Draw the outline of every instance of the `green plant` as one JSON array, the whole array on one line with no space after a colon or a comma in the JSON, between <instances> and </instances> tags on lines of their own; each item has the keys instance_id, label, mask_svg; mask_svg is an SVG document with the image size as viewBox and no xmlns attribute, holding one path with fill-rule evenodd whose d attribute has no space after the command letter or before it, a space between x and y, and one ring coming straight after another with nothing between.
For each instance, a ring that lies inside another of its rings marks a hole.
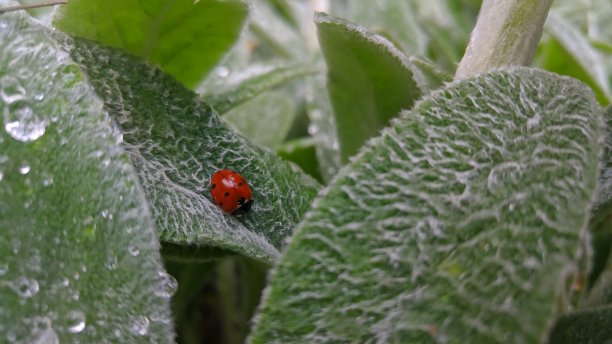
<instances>
[{"instance_id":1,"label":"green plant","mask_svg":"<svg viewBox=\"0 0 612 344\"><path fill-rule=\"evenodd\" d=\"M612 28L605 0L583 2L542 0L490 1L323 1L327 8L313 15L313 1L266 0L128 1L72 0L52 14L32 13L50 23L38 22L25 12L0 14L0 328L0 342L159 342L288 343L323 342L560 343L603 342L612 336L612 204L612 94ZM208 178L221 167L237 170L250 181L255 201L252 211L239 219L222 213L208 195Z\"/></svg>"}]
</instances>

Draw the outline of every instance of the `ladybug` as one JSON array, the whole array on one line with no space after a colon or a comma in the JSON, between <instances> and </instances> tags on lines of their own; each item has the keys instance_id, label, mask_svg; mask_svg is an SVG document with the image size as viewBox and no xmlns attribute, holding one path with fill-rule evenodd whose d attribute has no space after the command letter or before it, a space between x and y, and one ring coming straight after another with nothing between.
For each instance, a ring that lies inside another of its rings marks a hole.
<instances>
[{"instance_id":1,"label":"ladybug","mask_svg":"<svg viewBox=\"0 0 612 344\"><path fill-rule=\"evenodd\" d=\"M244 214L249 211L253 203L252 192L245 179L239 174L233 171L227 169L223 169L214 173L211 178L210 185L210 192L214 201L222 210L235 216L239 216Z\"/></svg>"}]
</instances>

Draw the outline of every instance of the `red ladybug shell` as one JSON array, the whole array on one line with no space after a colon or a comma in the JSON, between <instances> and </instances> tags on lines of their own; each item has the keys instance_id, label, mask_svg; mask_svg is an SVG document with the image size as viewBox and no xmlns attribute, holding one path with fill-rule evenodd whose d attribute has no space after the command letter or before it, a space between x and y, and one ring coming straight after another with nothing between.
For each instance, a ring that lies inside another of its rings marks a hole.
<instances>
[{"instance_id":1,"label":"red ladybug shell","mask_svg":"<svg viewBox=\"0 0 612 344\"><path fill-rule=\"evenodd\" d=\"M252 192L245 179L239 174L233 171L227 169L223 169L216 172L212 175L210 185L210 193L215 203L223 210L234 215L241 215L249 211L253 201L252 196Z\"/></svg>"}]
</instances>

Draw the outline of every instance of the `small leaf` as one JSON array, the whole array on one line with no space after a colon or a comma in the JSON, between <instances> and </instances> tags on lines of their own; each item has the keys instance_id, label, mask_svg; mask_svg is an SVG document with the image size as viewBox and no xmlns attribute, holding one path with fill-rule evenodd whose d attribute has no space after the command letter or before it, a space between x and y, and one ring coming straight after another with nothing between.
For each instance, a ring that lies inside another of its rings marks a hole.
<instances>
[{"instance_id":1,"label":"small leaf","mask_svg":"<svg viewBox=\"0 0 612 344\"><path fill-rule=\"evenodd\" d=\"M288 164L256 147L234 132L194 93L186 89L171 77L123 52L80 39L66 41L66 46L73 46L71 54L87 74L95 90L104 100L106 109L123 131L124 145L137 171L154 213L157 226L162 240L171 244L202 247L210 247L235 252L270 265L276 258L286 238L301 219L318 189L318 184L312 179ZM211 200L209 192L209 179L214 172L222 168L228 168L239 172L247 179L254 193L254 205L250 212L240 219L223 213Z\"/></svg>"},{"instance_id":2,"label":"small leaf","mask_svg":"<svg viewBox=\"0 0 612 344\"><path fill-rule=\"evenodd\" d=\"M217 111L222 114L239 105L251 99L284 83L301 78L308 75L317 73L319 69L306 65L269 65L265 66L257 65L253 65L244 70L232 72L229 76L225 76L209 77L200 88L204 100L210 104Z\"/></svg>"},{"instance_id":3,"label":"small leaf","mask_svg":"<svg viewBox=\"0 0 612 344\"><path fill-rule=\"evenodd\" d=\"M201 80L237 40L248 12L246 4L239 0L179 0L175 1L163 0L72 0L60 8L54 20L54 25L69 34L94 40L124 50L161 66L162 69L188 86L193 87Z\"/></svg>"},{"instance_id":4,"label":"small leaf","mask_svg":"<svg viewBox=\"0 0 612 344\"><path fill-rule=\"evenodd\" d=\"M400 110L411 108L415 100L420 97L421 92L414 78L410 61L386 39L368 32L363 28L319 12L315 19L318 30L320 44L328 66L328 89L336 120L341 156L344 161L348 161L348 157L356 153L367 139L377 134Z\"/></svg>"},{"instance_id":5,"label":"small leaf","mask_svg":"<svg viewBox=\"0 0 612 344\"><path fill-rule=\"evenodd\" d=\"M161 276L167 276L162 267L151 214L135 173L119 143L121 137L78 67L50 36L49 32L22 14L0 14L0 116L0 319L0 341L24 343L99 343L113 341L136 343L172 343L173 339L169 301L170 296L159 282Z\"/></svg>"},{"instance_id":6,"label":"small leaf","mask_svg":"<svg viewBox=\"0 0 612 344\"><path fill-rule=\"evenodd\" d=\"M551 12L548 17L545 28L548 33L552 36L555 42L551 42L552 47L544 47L553 50L547 53L546 59L542 62L544 68L567 75L575 77L589 84L593 88L599 99L604 105L612 102L612 95L606 69L604 59L599 54L597 50L593 48L589 42L587 37L561 16L554 12Z\"/></svg>"},{"instance_id":7,"label":"small leaf","mask_svg":"<svg viewBox=\"0 0 612 344\"><path fill-rule=\"evenodd\" d=\"M521 68L508 71L499 71L453 84L419 103L412 111L406 112L378 137L370 142L351 163L342 170L315 204L299 227L277 268L251 339L253 343L360 342L424 343L535 342L546 334L570 267L575 266L574 258L589 213L589 205L595 190L603 122L600 109L589 88L575 80L532 69Z\"/></svg>"}]
</instances>

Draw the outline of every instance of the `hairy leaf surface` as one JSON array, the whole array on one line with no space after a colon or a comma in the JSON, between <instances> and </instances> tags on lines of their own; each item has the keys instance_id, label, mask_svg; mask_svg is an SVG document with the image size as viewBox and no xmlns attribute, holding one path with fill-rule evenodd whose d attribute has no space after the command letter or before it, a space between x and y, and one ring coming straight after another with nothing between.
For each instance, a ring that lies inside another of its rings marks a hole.
<instances>
[{"instance_id":1,"label":"hairy leaf surface","mask_svg":"<svg viewBox=\"0 0 612 344\"><path fill-rule=\"evenodd\" d=\"M137 176L120 144L121 136L78 67L45 30L24 15L2 14L0 21L0 163L0 342L33 343L104 342L173 343L172 321L168 302L172 293L171 280L162 267L151 213Z\"/></svg>"},{"instance_id":2,"label":"hairy leaf surface","mask_svg":"<svg viewBox=\"0 0 612 344\"><path fill-rule=\"evenodd\" d=\"M453 84L419 103L414 110L406 112L363 150L332 182L302 223L277 268L252 337L254 343L277 341L282 343L327 342L464 343L497 342L515 343L536 342L547 333L576 252L586 229L591 200L595 190L603 122L601 110L588 87L575 80L537 70L522 68L495 72Z\"/></svg>"},{"instance_id":3,"label":"hairy leaf surface","mask_svg":"<svg viewBox=\"0 0 612 344\"><path fill-rule=\"evenodd\" d=\"M390 119L398 114L401 110L410 108L422 92L414 76L412 63L391 42L380 36L368 32L362 27L319 12L315 19L317 25L319 40L328 68L328 90L336 121L341 157L346 162L350 156L354 155L366 140L378 134L380 130L388 124Z\"/></svg>"},{"instance_id":4,"label":"hairy leaf surface","mask_svg":"<svg viewBox=\"0 0 612 344\"><path fill-rule=\"evenodd\" d=\"M152 208L161 239L169 243L191 246L209 246L232 251L269 264L274 261L286 238L300 220L317 191L318 185L314 180L287 163L258 148L234 132L195 94L161 71L123 52L88 41L78 39L71 43L71 54L85 71L97 93L103 98L106 108L123 132L124 145L137 171ZM209 192L209 179L215 170L229 168L242 174L250 184L254 194L254 205L250 212L240 219L223 213L211 200Z\"/></svg>"}]
</instances>

